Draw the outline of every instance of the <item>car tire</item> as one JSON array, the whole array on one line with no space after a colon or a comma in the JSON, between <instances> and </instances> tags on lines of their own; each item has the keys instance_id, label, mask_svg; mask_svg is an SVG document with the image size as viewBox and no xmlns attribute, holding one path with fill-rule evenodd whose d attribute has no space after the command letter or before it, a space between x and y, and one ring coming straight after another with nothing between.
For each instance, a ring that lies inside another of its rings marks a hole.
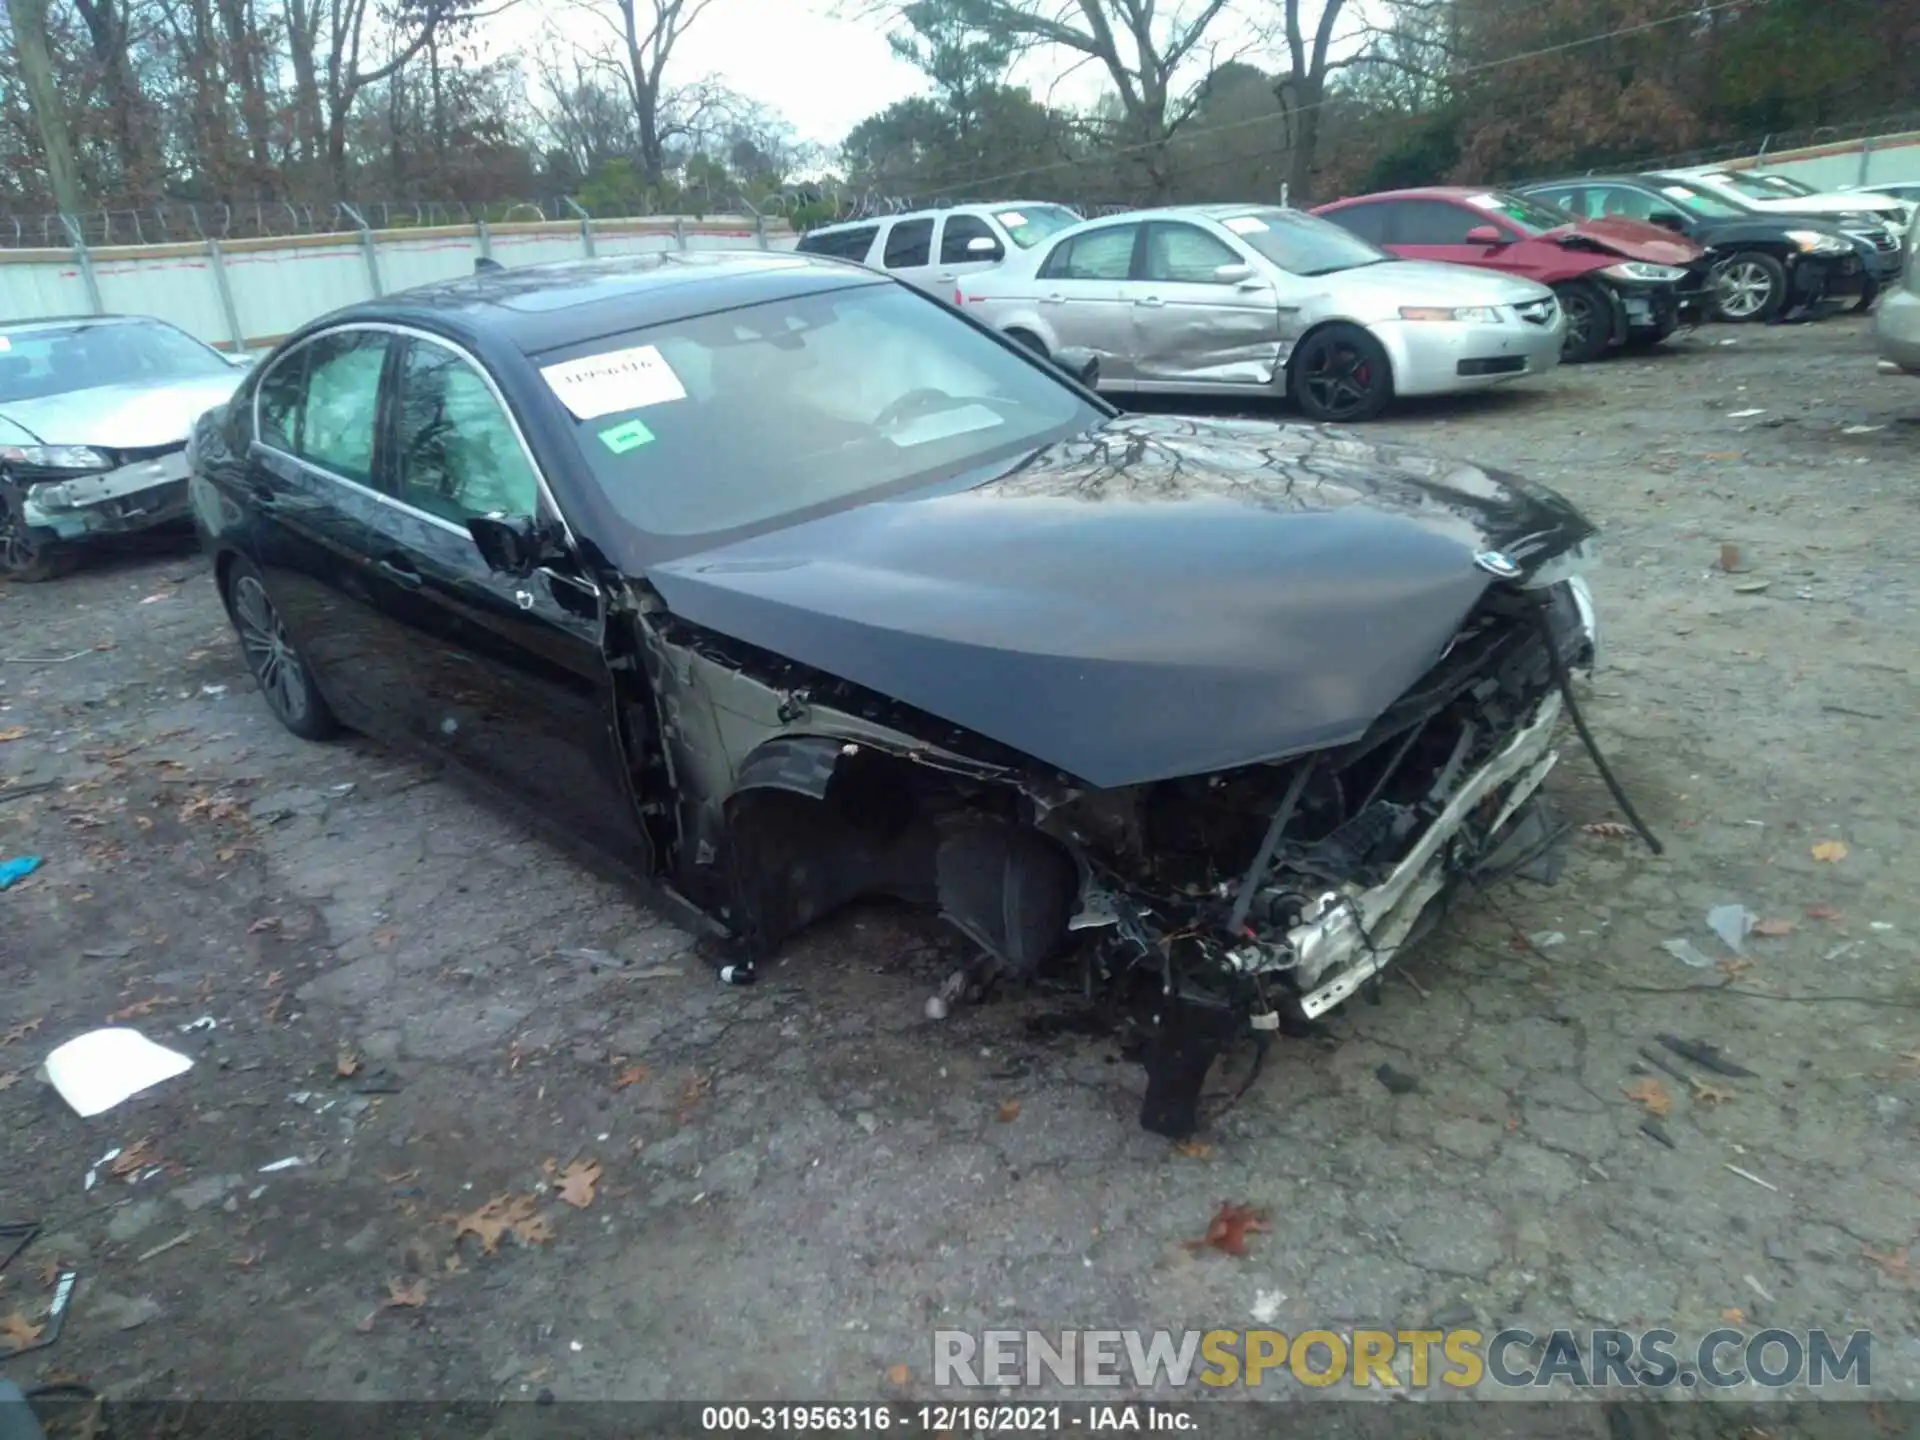
<instances>
[{"instance_id":1,"label":"car tire","mask_svg":"<svg viewBox=\"0 0 1920 1440\"><path fill-rule=\"evenodd\" d=\"M1588 363L1604 356L1611 344L1613 324L1612 308L1607 293L1587 281L1573 281L1554 287L1566 320L1566 325L1561 354L1561 363L1570 365Z\"/></svg>"},{"instance_id":2,"label":"car tire","mask_svg":"<svg viewBox=\"0 0 1920 1440\"><path fill-rule=\"evenodd\" d=\"M0 482L0 579L21 583L42 583L56 579L72 571L78 563L78 556L69 548L50 543L32 532L25 522L22 493L16 484Z\"/></svg>"},{"instance_id":3,"label":"car tire","mask_svg":"<svg viewBox=\"0 0 1920 1440\"><path fill-rule=\"evenodd\" d=\"M1390 359L1378 340L1360 326L1341 323L1315 331L1296 349L1288 365L1288 388L1295 403L1310 419L1330 423L1352 423L1376 418L1393 399L1393 378Z\"/></svg>"},{"instance_id":4,"label":"car tire","mask_svg":"<svg viewBox=\"0 0 1920 1440\"><path fill-rule=\"evenodd\" d=\"M267 592L262 575L248 560L232 560L224 586L224 599L249 669L275 718L293 735L313 742L328 739L340 729L339 722L315 683L311 668L294 644Z\"/></svg>"},{"instance_id":5,"label":"car tire","mask_svg":"<svg viewBox=\"0 0 1920 1440\"><path fill-rule=\"evenodd\" d=\"M1715 291L1714 310L1716 317L1728 323L1764 323L1774 318L1784 306L1788 292L1788 279L1784 266L1773 257L1757 250L1736 253L1715 270L1713 280Z\"/></svg>"},{"instance_id":6,"label":"car tire","mask_svg":"<svg viewBox=\"0 0 1920 1440\"><path fill-rule=\"evenodd\" d=\"M1044 359L1049 357L1048 348L1038 336L1027 330L1018 328L1011 328L1005 332L1007 338L1025 347Z\"/></svg>"}]
</instances>

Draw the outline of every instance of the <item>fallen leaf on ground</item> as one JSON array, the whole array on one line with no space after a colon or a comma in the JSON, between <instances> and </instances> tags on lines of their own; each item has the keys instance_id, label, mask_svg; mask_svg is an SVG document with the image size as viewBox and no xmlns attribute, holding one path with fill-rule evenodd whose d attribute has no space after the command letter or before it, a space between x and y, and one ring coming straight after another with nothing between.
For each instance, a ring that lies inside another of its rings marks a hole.
<instances>
[{"instance_id":1,"label":"fallen leaf on ground","mask_svg":"<svg viewBox=\"0 0 1920 1440\"><path fill-rule=\"evenodd\" d=\"M382 1182L389 1185L399 1185L404 1184L418 1177L420 1171L416 1168L400 1172L382 1174Z\"/></svg>"},{"instance_id":2,"label":"fallen leaf on ground","mask_svg":"<svg viewBox=\"0 0 1920 1440\"><path fill-rule=\"evenodd\" d=\"M712 1082L711 1075L695 1075L689 1077L682 1088L676 1115L676 1123L685 1124L698 1104L710 1093Z\"/></svg>"},{"instance_id":3,"label":"fallen leaf on ground","mask_svg":"<svg viewBox=\"0 0 1920 1440\"><path fill-rule=\"evenodd\" d=\"M133 1002L113 1012L107 1017L110 1022L119 1023L130 1019L149 1016L157 1006L166 1002L162 996L154 995L142 1000Z\"/></svg>"},{"instance_id":4,"label":"fallen leaf on ground","mask_svg":"<svg viewBox=\"0 0 1920 1440\"><path fill-rule=\"evenodd\" d=\"M1721 1319L1731 1325L1743 1325L1747 1322L1744 1310L1739 1307L1727 1307L1721 1311Z\"/></svg>"},{"instance_id":5,"label":"fallen leaf on ground","mask_svg":"<svg viewBox=\"0 0 1920 1440\"><path fill-rule=\"evenodd\" d=\"M502 1195L469 1212L448 1214L442 1218L455 1227L455 1243L466 1234L474 1234L480 1241L483 1254L496 1254L505 1234L512 1233L522 1244L531 1245L550 1240L553 1235L550 1224L537 1211L537 1203L532 1195Z\"/></svg>"},{"instance_id":6,"label":"fallen leaf on ground","mask_svg":"<svg viewBox=\"0 0 1920 1440\"><path fill-rule=\"evenodd\" d=\"M0 743L17 741L26 737L29 732L25 727L14 727L6 730L0 730Z\"/></svg>"},{"instance_id":7,"label":"fallen leaf on ground","mask_svg":"<svg viewBox=\"0 0 1920 1440\"><path fill-rule=\"evenodd\" d=\"M1804 912L1806 918L1825 921L1838 921L1843 913L1836 908L1828 905L1816 905L1807 908Z\"/></svg>"},{"instance_id":8,"label":"fallen leaf on ground","mask_svg":"<svg viewBox=\"0 0 1920 1440\"><path fill-rule=\"evenodd\" d=\"M618 1090L642 1083L650 1077L650 1068L644 1064L635 1064L618 1073L612 1087Z\"/></svg>"},{"instance_id":9,"label":"fallen leaf on ground","mask_svg":"<svg viewBox=\"0 0 1920 1440\"><path fill-rule=\"evenodd\" d=\"M1671 1113L1672 1099L1662 1084L1655 1078L1645 1077L1623 1091L1631 1101L1644 1107L1648 1113L1656 1117L1665 1117Z\"/></svg>"},{"instance_id":10,"label":"fallen leaf on ground","mask_svg":"<svg viewBox=\"0 0 1920 1440\"><path fill-rule=\"evenodd\" d=\"M1742 958L1728 958L1716 962L1716 968L1730 979L1736 978L1747 970L1753 967L1754 961Z\"/></svg>"},{"instance_id":11,"label":"fallen leaf on ground","mask_svg":"<svg viewBox=\"0 0 1920 1440\"><path fill-rule=\"evenodd\" d=\"M22 1072L14 1071L0 1073L0 1093L10 1090L24 1078Z\"/></svg>"},{"instance_id":12,"label":"fallen leaf on ground","mask_svg":"<svg viewBox=\"0 0 1920 1440\"><path fill-rule=\"evenodd\" d=\"M1022 1109L1022 1102L1016 1099L1011 1099L1002 1102L998 1107L996 1114L997 1121L1001 1123L1010 1123L1018 1118Z\"/></svg>"},{"instance_id":13,"label":"fallen leaf on ground","mask_svg":"<svg viewBox=\"0 0 1920 1440\"><path fill-rule=\"evenodd\" d=\"M896 1386L905 1386L911 1381L911 1370L909 1366L903 1363L896 1363L888 1368L886 1375L887 1381Z\"/></svg>"},{"instance_id":14,"label":"fallen leaf on ground","mask_svg":"<svg viewBox=\"0 0 1920 1440\"><path fill-rule=\"evenodd\" d=\"M1176 1143L1174 1148L1177 1153L1188 1158L1201 1159L1208 1158L1213 1152L1213 1146L1197 1139L1190 1138Z\"/></svg>"},{"instance_id":15,"label":"fallen leaf on ground","mask_svg":"<svg viewBox=\"0 0 1920 1440\"><path fill-rule=\"evenodd\" d=\"M0 1033L0 1046L11 1045L36 1033L41 1026L44 1017L35 1017L27 1021L19 1023Z\"/></svg>"},{"instance_id":16,"label":"fallen leaf on ground","mask_svg":"<svg viewBox=\"0 0 1920 1440\"><path fill-rule=\"evenodd\" d=\"M1849 848L1844 842L1836 840L1828 840L1814 844L1811 849L1812 858L1818 862L1836 863L1848 856Z\"/></svg>"},{"instance_id":17,"label":"fallen leaf on ground","mask_svg":"<svg viewBox=\"0 0 1920 1440\"><path fill-rule=\"evenodd\" d=\"M428 1287L425 1279L417 1279L407 1284L396 1278L389 1278L386 1283L389 1293L388 1298L383 1303L383 1308L422 1308L428 1299Z\"/></svg>"},{"instance_id":18,"label":"fallen leaf on ground","mask_svg":"<svg viewBox=\"0 0 1920 1440\"><path fill-rule=\"evenodd\" d=\"M107 1165L108 1173L116 1177L124 1177L158 1161L158 1152L152 1137L145 1137L124 1149Z\"/></svg>"},{"instance_id":19,"label":"fallen leaf on ground","mask_svg":"<svg viewBox=\"0 0 1920 1440\"><path fill-rule=\"evenodd\" d=\"M1250 1205L1223 1201L1208 1226L1206 1233L1201 1238L1182 1242L1190 1250L1213 1248L1233 1256L1244 1257L1247 1253L1246 1237L1253 1233L1268 1233L1271 1229L1265 1212Z\"/></svg>"},{"instance_id":20,"label":"fallen leaf on ground","mask_svg":"<svg viewBox=\"0 0 1920 1440\"><path fill-rule=\"evenodd\" d=\"M558 1186L558 1195L562 1201L578 1209L588 1208L595 1200L595 1189L602 1173L602 1166L597 1160L588 1159L572 1161L561 1174Z\"/></svg>"},{"instance_id":21,"label":"fallen leaf on ground","mask_svg":"<svg viewBox=\"0 0 1920 1440\"><path fill-rule=\"evenodd\" d=\"M31 1324L20 1311L16 1310L0 1319L0 1338L10 1342L8 1349L0 1353L4 1354L22 1350L34 1344L43 1332L44 1326Z\"/></svg>"},{"instance_id":22,"label":"fallen leaf on ground","mask_svg":"<svg viewBox=\"0 0 1920 1440\"><path fill-rule=\"evenodd\" d=\"M350 1078L359 1073L363 1064L361 1057L350 1049L342 1048L336 1055L335 1075L340 1078Z\"/></svg>"},{"instance_id":23,"label":"fallen leaf on ground","mask_svg":"<svg viewBox=\"0 0 1920 1440\"><path fill-rule=\"evenodd\" d=\"M1584 832L1601 838L1618 839L1629 838L1633 832L1628 824L1616 821L1599 821L1586 824L1582 828Z\"/></svg>"},{"instance_id":24,"label":"fallen leaf on ground","mask_svg":"<svg viewBox=\"0 0 1920 1440\"><path fill-rule=\"evenodd\" d=\"M1760 936L1777 937L1792 934L1796 927L1793 921L1781 918L1759 920L1752 927L1752 933Z\"/></svg>"},{"instance_id":25,"label":"fallen leaf on ground","mask_svg":"<svg viewBox=\"0 0 1920 1440\"><path fill-rule=\"evenodd\" d=\"M282 918L278 916L267 916L255 920L248 927L247 934L258 934L277 929L282 925Z\"/></svg>"},{"instance_id":26,"label":"fallen leaf on ground","mask_svg":"<svg viewBox=\"0 0 1920 1440\"><path fill-rule=\"evenodd\" d=\"M265 1254L264 1248L253 1248L246 1251L237 1253L229 1257L229 1264L237 1268L249 1271Z\"/></svg>"},{"instance_id":27,"label":"fallen leaf on ground","mask_svg":"<svg viewBox=\"0 0 1920 1440\"><path fill-rule=\"evenodd\" d=\"M1730 1088L1697 1078L1690 1081L1695 1099L1707 1104L1718 1104L1730 1101L1736 1098L1737 1093Z\"/></svg>"},{"instance_id":28,"label":"fallen leaf on ground","mask_svg":"<svg viewBox=\"0 0 1920 1440\"><path fill-rule=\"evenodd\" d=\"M1861 1255L1880 1268L1887 1278L1910 1284L1915 1277L1912 1273L1908 1247L1904 1247L1896 1252L1881 1253L1870 1247L1862 1247Z\"/></svg>"}]
</instances>

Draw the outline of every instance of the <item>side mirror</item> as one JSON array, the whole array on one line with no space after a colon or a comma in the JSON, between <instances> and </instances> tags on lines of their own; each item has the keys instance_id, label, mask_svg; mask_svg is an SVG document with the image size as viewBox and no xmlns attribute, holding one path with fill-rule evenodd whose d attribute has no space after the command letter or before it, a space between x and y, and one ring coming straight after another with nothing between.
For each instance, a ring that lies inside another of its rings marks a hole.
<instances>
[{"instance_id":1,"label":"side mirror","mask_svg":"<svg viewBox=\"0 0 1920 1440\"><path fill-rule=\"evenodd\" d=\"M1677 212L1667 211L1655 211L1649 214L1648 219L1651 224L1676 232L1682 232L1684 228L1682 218Z\"/></svg>"},{"instance_id":2,"label":"side mirror","mask_svg":"<svg viewBox=\"0 0 1920 1440\"><path fill-rule=\"evenodd\" d=\"M562 552L558 528L548 521L526 516L508 517L486 516L469 518L466 523L469 534L491 570L515 578L524 578L542 565L560 557Z\"/></svg>"},{"instance_id":3,"label":"side mirror","mask_svg":"<svg viewBox=\"0 0 1920 1440\"><path fill-rule=\"evenodd\" d=\"M1084 348L1068 347L1055 353L1052 358L1055 366L1087 389L1097 389L1099 374L1099 360L1097 354Z\"/></svg>"},{"instance_id":4,"label":"side mirror","mask_svg":"<svg viewBox=\"0 0 1920 1440\"><path fill-rule=\"evenodd\" d=\"M1218 266L1213 273L1213 278L1216 283L1227 284L1240 284L1254 279L1255 271L1251 265L1244 263L1231 263Z\"/></svg>"},{"instance_id":5,"label":"side mirror","mask_svg":"<svg viewBox=\"0 0 1920 1440\"><path fill-rule=\"evenodd\" d=\"M1499 227L1488 224L1473 227L1466 233L1465 244L1492 246L1498 247L1510 244L1511 240Z\"/></svg>"},{"instance_id":6,"label":"side mirror","mask_svg":"<svg viewBox=\"0 0 1920 1440\"><path fill-rule=\"evenodd\" d=\"M971 257L999 259L1004 255L1004 250L998 241L988 236L977 236L967 242L966 251Z\"/></svg>"}]
</instances>

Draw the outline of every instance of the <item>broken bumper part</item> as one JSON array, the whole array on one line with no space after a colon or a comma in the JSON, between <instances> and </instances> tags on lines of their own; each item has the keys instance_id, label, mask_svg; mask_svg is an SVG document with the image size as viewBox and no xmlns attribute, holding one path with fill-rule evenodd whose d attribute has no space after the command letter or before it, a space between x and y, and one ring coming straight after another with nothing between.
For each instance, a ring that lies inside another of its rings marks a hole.
<instances>
[{"instance_id":1,"label":"broken bumper part","mask_svg":"<svg viewBox=\"0 0 1920 1440\"><path fill-rule=\"evenodd\" d=\"M1382 883L1364 891L1350 888L1323 893L1312 912L1287 935L1291 956L1274 951L1272 964L1253 968L1296 968L1319 983L1299 997L1300 1010L1309 1018L1317 1017L1351 996L1360 986L1391 963L1424 909L1449 883L1447 847L1475 809L1505 786L1507 794L1487 833L1497 834L1539 787L1559 757L1552 747L1553 731L1563 704L1556 692L1543 700L1530 721L1488 762L1462 786L1408 854Z\"/></svg>"},{"instance_id":2,"label":"broken bumper part","mask_svg":"<svg viewBox=\"0 0 1920 1440\"><path fill-rule=\"evenodd\" d=\"M25 491L24 519L30 526L47 531L64 540L82 539L89 535L131 532L184 518L189 514L186 458L183 450L128 463L109 471L31 483Z\"/></svg>"}]
</instances>

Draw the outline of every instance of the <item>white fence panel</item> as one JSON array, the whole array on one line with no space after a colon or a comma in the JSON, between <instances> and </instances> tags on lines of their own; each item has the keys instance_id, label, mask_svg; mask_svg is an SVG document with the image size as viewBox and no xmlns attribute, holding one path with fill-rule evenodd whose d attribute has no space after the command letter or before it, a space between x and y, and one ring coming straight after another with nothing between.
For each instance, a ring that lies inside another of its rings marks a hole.
<instances>
[{"instance_id":1,"label":"white fence panel","mask_svg":"<svg viewBox=\"0 0 1920 1440\"><path fill-rule=\"evenodd\" d=\"M101 312L152 314L224 349L238 340L249 348L265 348L310 321L343 306L425 284L470 275L483 254L508 267L585 258L589 246L579 222L539 222L480 227L439 227L232 240L217 247L197 243L111 247L88 251L95 285L90 290L81 251L0 249L0 320ZM798 240L782 221L762 226L751 218L713 217L698 220L652 217L592 223L592 253L607 258L684 249L791 249Z\"/></svg>"},{"instance_id":2,"label":"white fence panel","mask_svg":"<svg viewBox=\"0 0 1920 1440\"><path fill-rule=\"evenodd\" d=\"M1804 147L1720 162L1725 168L1756 168L1788 175L1821 189L1834 190L1883 183L1920 183L1920 131L1828 145Z\"/></svg>"},{"instance_id":3,"label":"white fence panel","mask_svg":"<svg viewBox=\"0 0 1920 1440\"><path fill-rule=\"evenodd\" d=\"M91 308L84 276L74 256L68 251L26 250L5 253L9 262L0 273L0 320L18 320L40 315L66 315L90 313Z\"/></svg>"}]
</instances>

